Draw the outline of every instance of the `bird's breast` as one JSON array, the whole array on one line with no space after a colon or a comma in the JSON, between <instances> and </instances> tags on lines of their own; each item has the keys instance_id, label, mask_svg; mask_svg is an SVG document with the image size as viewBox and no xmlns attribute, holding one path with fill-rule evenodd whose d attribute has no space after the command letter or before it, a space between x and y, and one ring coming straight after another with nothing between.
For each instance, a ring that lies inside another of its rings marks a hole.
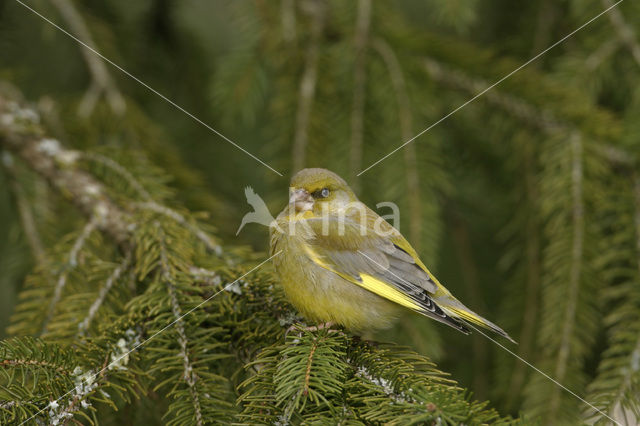
<instances>
[{"instance_id":1,"label":"bird's breast","mask_svg":"<svg viewBox=\"0 0 640 426\"><path fill-rule=\"evenodd\" d=\"M334 322L354 330L388 327L398 311L398 307L377 295L354 284L335 273L319 265L311 256L307 240L303 234L294 235L282 234L275 236L276 250L283 252L272 260L281 280L286 296L305 318L315 322Z\"/></svg>"}]
</instances>

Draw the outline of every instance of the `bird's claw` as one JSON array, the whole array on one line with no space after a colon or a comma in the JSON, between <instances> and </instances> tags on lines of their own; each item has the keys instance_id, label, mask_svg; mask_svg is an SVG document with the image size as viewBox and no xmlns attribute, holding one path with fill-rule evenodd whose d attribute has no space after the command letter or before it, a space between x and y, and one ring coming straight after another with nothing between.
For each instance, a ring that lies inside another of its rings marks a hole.
<instances>
[{"instance_id":1,"label":"bird's claw","mask_svg":"<svg viewBox=\"0 0 640 426\"><path fill-rule=\"evenodd\" d=\"M331 327L338 325L330 320L329 322L322 323L312 326L301 327L295 324L291 325L285 332L285 337L289 335L290 332L297 330L298 332L298 337L301 337L303 331L316 332L320 330L324 330L326 329L328 333L339 333L344 336L344 333L339 329L335 329Z\"/></svg>"}]
</instances>

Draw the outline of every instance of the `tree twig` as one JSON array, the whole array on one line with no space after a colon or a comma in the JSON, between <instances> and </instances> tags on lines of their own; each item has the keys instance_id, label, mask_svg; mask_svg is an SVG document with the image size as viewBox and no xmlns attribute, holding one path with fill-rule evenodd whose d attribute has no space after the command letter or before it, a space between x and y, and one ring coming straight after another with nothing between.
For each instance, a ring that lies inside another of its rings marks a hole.
<instances>
[{"instance_id":1,"label":"tree twig","mask_svg":"<svg viewBox=\"0 0 640 426\"><path fill-rule=\"evenodd\" d=\"M469 299L474 301L475 305L479 312L488 312L480 291L478 276L478 268L474 259L469 232L468 226L460 215L453 213L453 219L452 236L460 265L460 269ZM471 336L473 340L472 345L474 354L472 363L474 372L473 376L474 384L473 388L478 398L482 399L488 397L488 380L486 367L489 357L489 349L487 340L480 334L475 333Z\"/></svg>"},{"instance_id":2,"label":"tree twig","mask_svg":"<svg viewBox=\"0 0 640 426\"><path fill-rule=\"evenodd\" d=\"M526 278L526 284L524 297L525 303L519 337L518 354L528 360L535 344L536 329L540 302L541 270L540 257L541 252L540 227L536 214L539 199L536 177L534 147L527 144L524 148L524 156L523 167L526 202L529 206L526 219L525 232ZM526 365L522 363L516 363L510 377L506 406L510 407L522 388L527 374Z\"/></svg>"},{"instance_id":3,"label":"tree twig","mask_svg":"<svg viewBox=\"0 0 640 426\"><path fill-rule=\"evenodd\" d=\"M612 8L608 14L608 18L614 27L618 36L630 51L635 62L640 66L640 45L635 37L635 33L632 27L627 24L620 8ZM614 4L612 0L602 0L603 6L610 8Z\"/></svg>"},{"instance_id":4,"label":"tree twig","mask_svg":"<svg viewBox=\"0 0 640 426\"><path fill-rule=\"evenodd\" d=\"M20 219L26 238L32 253L37 264L42 264L46 257L44 245L40 237L34 216L26 194L22 186L18 181L13 158L10 153L4 151L2 154L2 164L3 168L6 172L10 188L15 200L17 206Z\"/></svg>"},{"instance_id":5,"label":"tree twig","mask_svg":"<svg viewBox=\"0 0 640 426\"><path fill-rule=\"evenodd\" d=\"M304 69L299 88L298 99L298 105L295 123L295 129L292 154L293 160L293 168L294 172L303 168L305 164L306 154L306 150L308 142L308 130L311 112L316 89L320 45L320 41L324 25L325 11L325 4L323 0L316 0L308 4L311 10L311 37L310 44L306 52Z\"/></svg>"},{"instance_id":6,"label":"tree twig","mask_svg":"<svg viewBox=\"0 0 640 426\"><path fill-rule=\"evenodd\" d=\"M124 271L128 268L132 258L131 252L128 252L122 262L116 267L99 290L98 296L89 309L87 315L78 325L78 336L82 336L86 334L93 319L106 299L107 295L113 286L118 280Z\"/></svg>"},{"instance_id":7,"label":"tree twig","mask_svg":"<svg viewBox=\"0 0 640 426\"><path fill-rule=\"evenodd\" d=\"M129 214L125 212L109 198L103 184L89 174L72 166L78 156L77 152L63 148L57 140L45 137L43 131L40 127L37 113L32 108L22 107L0 95L0 144L26 163L30 168L45 179L66 198L70 200L84 214L89 217L100 211L103 218L97 228L106 233L119 245L127 245L130 228L133 224Z\"/></svg>"},{"instance_id":8,"label":"tree twig","mask_svg":"<svg viewBox=\"0 0 640 426\"><path fill-rule=\"evenodd\" d=\"M283 38L286 42L290 43L294 41L296 37L296 4L294 0L281 0L281 17Z\"/></svg>"},{"instance_id":9,"label":"tree twig","mask_svg":"<svg viewBox=\"0 0 640 426\"><path fill-rule=\"evenodd\" d=\"M371 19L371 11L372 7L371 0L359 0L358 2L354 45L355 53L353 87L353 98L351 116L351 134L350 157L351 183L355 192L359 193L359 180L357 173L361 170L362 166L364 131L364 118L366 75L366 55L368 43Z\"/></svg>"},{"instance_id":10,"label":"tree twig","mask_svg":"<svg viewBox=\"0 0 640 426\"><path fill-rule=\"evenodd\" d=\"M182 376L189 389L194 409L196 424L200 426L204 424L201 406L198 393L196 389L196 382L200 379L193 370L193 364L190 358L188 343L188 339L185 331L182 311L177 296L173 277L170 270L168 258L164 241L167 239L163 237L160 246L161 272L162 279L164 280L169 294L172 312L175 319L175 326L178 337L178 342L180 346L180 355L182 359L184 371Z\"/></svg>"},{"instance_id":11,"label":"tree twig","mask_svg":"<svg viewBox=\"0 0 640 426\"><path fill-rule=\"evenodd\" d=\"M572 212L571 218L573 231L571 254L571 262L567 297L560 343L557 356L554 376L560 383L564 380L571 352L571 339L573 335L576 319L579 291L582 280L585 223L584 216L583 183L583 143L580 135L575 133L570 136L571 152L571 190ZM549 404L548 419L554 419L560 407L561 390L554 386Z\"/></svg>"},{"instance_id":12,"label":"tree twig","mask_svg":"<svg viewBox=\"0 0 640 426\"><path fill-rule=\"evenodd\" d=\"M152 201L147 201L145 202L141 202L133 203L134 207L141 209L146 209L170 217L194 234L198 239L204 243L208 250L214 252L218 255L222 255L222 248L205 232L197 226L191 223L185 216L170 208Z\"/></svg>"},{"instance_id":13,"label":"tree twig","mask_svg":"<svg viewBox=\"0 0 640 426\"><path fill-rule=\"evenodd\" d=\"M412 111L405 80L400 64L395 54L386 41L377 37L373 42L374 49L380 54L388 70L396 98L401 135L402 140L408 140L413 136ZM410 228L409 226L411 242L416 250L420 252L422 229L422 202L417 164L417 144L408 144L403 150L406 169L407 188L409 196Z\"/></svg>"},{"instance_id":14,"label":"tree twig","mask_svg":"<svg viewBox=\"0 0 640 426\"><path fill-rule=\"evenodd\" d=\"M67 261L57 280L42 328L41 334L44 334L47 330L49 323L53 317L57 305L60 300L63 291L67 283L69 270L74 268L77 264L77 257L80 251L91 234L98 226L100 219L97 215L93 215L84 227L81 233L76 239L68 256Z\"/></svg>"},{"instance_id":15,"label":"tree twig","mask_svg":"<svg viewBox=\"0 0 640 426\"><path fill-rule=\"evenodd\" d=\"M104 94L112 110L117 114L123 114L126 109L126 104L123 97L111 77L103 61L87 49L82 48L81 53L87 65L92 78L91 84L80 104L78 110L79 114L83 116L87 116L91 114L98 99ZM71 29L79 39L91 46L95 46L92 36L81 15L70 0L49 0L58 10Z\"/></svg>"},{"instance_id":16,"label":"tree twig","mask_svg":"<svg viewBox=\"0 0 640 426\"><path fill-rule=\"evenodd\" d=\"M484 99L491 104L499 107L510 114L532 126L536 127L549 134L555 134L560 131L576 133L580 134L580 129L572 123L560 120L549 111L539 109L523 100L497 90L493 90L485 94ZM450 69L431 58L425 58L424 63L426 72L434 79L463 91L474 93L487 87L487 83L477 79L473 79L458 71ZM630 168L634 167L634 157L628 152L620 148L604 143L600 143L594 148L611 163L619 167Z\"/></svg>"}]
</instances>

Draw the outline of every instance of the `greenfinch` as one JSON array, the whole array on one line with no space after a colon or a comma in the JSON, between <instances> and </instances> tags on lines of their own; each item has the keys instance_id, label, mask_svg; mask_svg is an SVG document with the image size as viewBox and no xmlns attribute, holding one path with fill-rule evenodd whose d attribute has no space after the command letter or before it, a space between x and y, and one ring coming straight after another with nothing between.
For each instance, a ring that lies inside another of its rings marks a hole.
<instances>
[{"instance_id":1,"label":"greenfinch","mask_svg":"<svg viewBox=\"0 0 640 426\"><path fill-rule=\"evenodd\" d=\"M275 269L279 275L287 297L303 316L312 321L329 325L336 324L355 331L361 331L387 327L398 314L399 309L407 308L448 325L466 334L470 334L469 323L489 329L513 341L501 328L470 310L454 297L427 268L401 233L360 201L342 178L328 169L310 168L299 171L290 182L289 203L270 226L270 251L272 256Z\"/></svg>"}]
</instances>

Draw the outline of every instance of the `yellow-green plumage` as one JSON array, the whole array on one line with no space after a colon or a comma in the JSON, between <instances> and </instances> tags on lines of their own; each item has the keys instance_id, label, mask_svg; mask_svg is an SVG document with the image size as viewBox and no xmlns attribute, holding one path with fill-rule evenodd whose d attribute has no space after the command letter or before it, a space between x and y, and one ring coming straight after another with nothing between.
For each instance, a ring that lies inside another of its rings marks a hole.
<instances>
[{"instance_id":1,"label":"yellow-green plumage","mask_svg":"<svg viewBox=\"0 0 640 426\"><path fill-rule=\"evenodd\" d=\"M323 322L333 321L351 329L383 328L390 325L390 320L396 316L399 306L371 292L351 283L325 268L319 267L310 257L305 248L305 241L300 237L290 238L277 238L274 247L275 251L282 250L282 254L274 258L274 264L282 279L282 284L289 300L300 312L304 316L312 321Z\"/></svg>"},{"instance_id":2,"label":"yellow-green plumage","mask_svg":"<svg viewBox=\"0 0 640 426\"><path fill-rule=\"evenodd\" d=\"M286 294L293 305L306 317L314 321L339 323L350 329L360 330L387 327L403 306L451 326L465 333L469 332L465 322L488 328L510 339L502 329L465 307L434 277L418 257L417 253L399 232L358 200L343 179L326 169L304 169L293 176L290 187L291 195L290 203L271 226L270 250L272 254L280 252L273 260Z\"/></svg>"}]
</instances>

